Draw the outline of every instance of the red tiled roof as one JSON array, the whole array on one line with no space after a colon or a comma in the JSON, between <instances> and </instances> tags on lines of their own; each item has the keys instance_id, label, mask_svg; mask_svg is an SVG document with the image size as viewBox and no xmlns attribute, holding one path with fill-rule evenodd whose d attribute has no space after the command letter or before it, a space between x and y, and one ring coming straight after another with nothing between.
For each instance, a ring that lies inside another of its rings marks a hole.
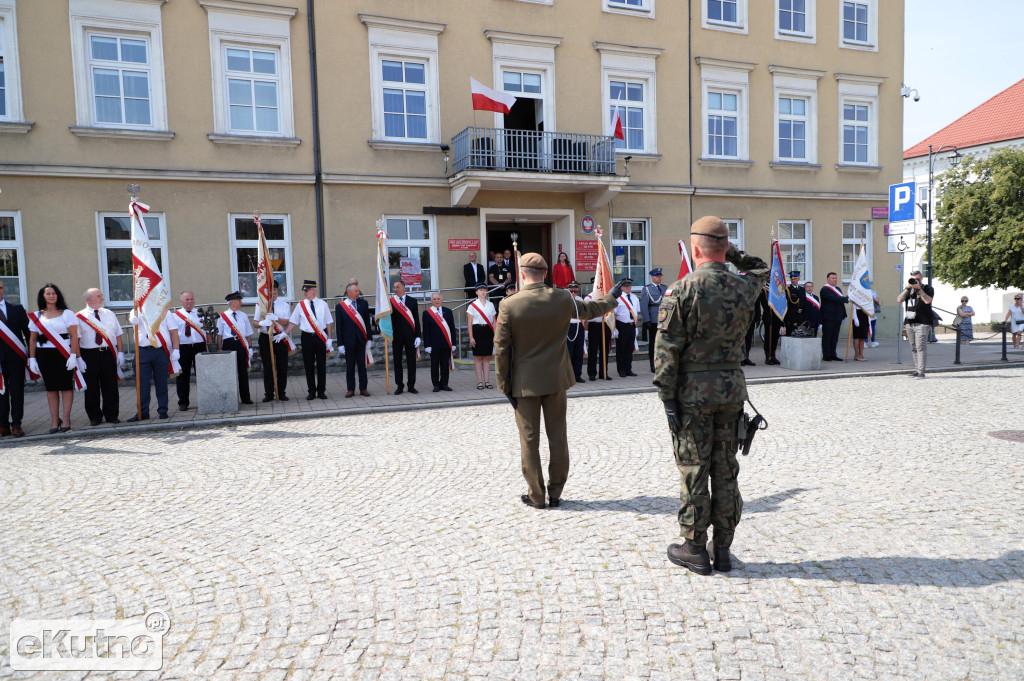
<instances>
[{"instance_id":1,"label":"red tiled roof","mask_svg":"<svg viewBox=\"0 0 1024 681\"><path fill-rule=\"evenodd\" d=\"M954 145L959 148L963 148L1012 139L1024 138L1024 78L932 135L904 151L904 159L927 155L929 143L935 148L947 145Z\"/></svg>"}]
</instances>

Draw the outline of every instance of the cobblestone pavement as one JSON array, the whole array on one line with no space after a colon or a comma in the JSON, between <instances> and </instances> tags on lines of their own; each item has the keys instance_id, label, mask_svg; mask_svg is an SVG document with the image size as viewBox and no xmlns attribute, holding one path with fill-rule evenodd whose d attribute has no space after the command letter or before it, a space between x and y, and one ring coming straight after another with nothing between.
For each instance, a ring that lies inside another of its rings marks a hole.
<instances>
[{"instance_id":1,"label":"cobblestone pavement","mask_svg":"<svg viewBox=\"0 0 1024 681\"><path fill-rule=\"evenodd\" d=\"M0 451L0 678L81 679L86 673L13 673L8 665L8 631L12 618L137 616L159 607L171 616L163 672L119 674L114 679L539 679L1024 679L1024 445L987 435L1016 426L1024 369L1000 369L930 376L925 382L897 376L755 385L751 396L772 424L740 464L746 512L735 542L736 571L699 577L666 561L665 546L675 539L678 480L660 407L654 395L588 397L569 401L573 467L562 508L539 511L524 507L515 426L507 404L428 410L409 415L367 414L186 432L38 441Z\"/></svg>"}]
</instances>

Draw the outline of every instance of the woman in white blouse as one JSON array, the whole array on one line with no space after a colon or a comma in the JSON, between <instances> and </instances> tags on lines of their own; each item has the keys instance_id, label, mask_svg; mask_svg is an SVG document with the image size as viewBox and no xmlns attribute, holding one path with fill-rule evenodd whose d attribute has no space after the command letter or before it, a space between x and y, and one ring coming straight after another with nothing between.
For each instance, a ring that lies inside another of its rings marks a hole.
<instances>
[{"instance_id":1,"label":"woman in white blouse","mask_svg":"<svg viewBox=\"0 0 1024 681\"><path fill-rule=\"evenodd\" d=\"M496 318L495 308L488 298L486 284L481 283L475 288L476 298L467 308L468 333L474 359L475 369L478 380L477 389L493 389L493 385L489 382L490 364L493 354L494 326Z\"/></svg>"},{"instance_id":2,"label":"woman in white blouse","mask_svg":"<svg viewBox=\"0 0 1024 681\"><path fill-rule=\"evenodd\" d=\"M46 332L30 319L29 356L29 370L42 375L47 394L47 400L51 417L51 427L48 433L66 432L71 429L70 419L74 390L74 375L79 354L78 319L67 307L63 294L55 284L47 283L40 290L37 296L38 311L36 316ZM61 339L67 342L71 354L67 358L47 336L53 336L59 343ZM58 417L63 400L63 417Z\"/></svg>"}]
</instances>

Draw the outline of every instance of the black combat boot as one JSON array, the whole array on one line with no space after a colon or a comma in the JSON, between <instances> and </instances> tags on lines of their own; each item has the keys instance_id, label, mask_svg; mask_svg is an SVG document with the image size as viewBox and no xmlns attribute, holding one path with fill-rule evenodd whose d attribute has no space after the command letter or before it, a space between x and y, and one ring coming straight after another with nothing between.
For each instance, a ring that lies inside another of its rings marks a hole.
<instances>
[{"instance_id":1,"label":"black combat boot","mask_svg":"<svg viewBox=\"0 0 1024 681\"><path fill-rule=\"evenodd\" d=\"M702 546L693 545L687 541L682 544L670 544L666 554L672 563L686 568L700 575L706 576L712 573L711 561L707 550Z\"/></svg>"},{"instance_id":2,"label":"black combat boot","mask_svg":"<svg viewBox=\"0 0 1024 681\"><path fill-rule=\"evenodd\" d=\"M718 547L713 545L713 542L708 542L708 550L714 557L713 562L714 570L723 572L727 572L731 571L732 567L730 552L729 547Z\"/></svg>"}]
</instances>

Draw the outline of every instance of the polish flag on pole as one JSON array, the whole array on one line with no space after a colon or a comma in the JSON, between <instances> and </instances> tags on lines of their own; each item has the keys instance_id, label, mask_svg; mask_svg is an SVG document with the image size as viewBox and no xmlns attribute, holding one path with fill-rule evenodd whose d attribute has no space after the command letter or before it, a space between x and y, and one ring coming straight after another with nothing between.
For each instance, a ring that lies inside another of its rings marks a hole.
<instances>
[{"instance_id":1,"label":"polish flag on pole","mask_svg":"<svg viewBox=\"0 0 1024 681\"><path fill-rule=\"evenodd\" d=\"M471 90L474 110L495 112L505 114L509 113L516 100L516 97L507 93L494 90L486 86L471 78Z\"/></svg>"},{"instance_id":2,"label":"polish flag on pole","mask_svg":"<svg viewBox=\"0 0 1024 681\"><path fill-rule=\"evenodd\" d=\"M692 271L692 264L684 240L679 240L678 247L680 252L681 262L678 279L682 279Z\"/></svg>"},{"instance_id":3,"label":"polish flag on pole","mask_svg":"<svg viewBox=\"0 0 1024 681\"><path fill-rule=\"evenodd\" d=\"M625 141L625 138L620 111L617 105L613 110L613 117L612 121L613 137Z\"/></svg>"}]
</instances>

